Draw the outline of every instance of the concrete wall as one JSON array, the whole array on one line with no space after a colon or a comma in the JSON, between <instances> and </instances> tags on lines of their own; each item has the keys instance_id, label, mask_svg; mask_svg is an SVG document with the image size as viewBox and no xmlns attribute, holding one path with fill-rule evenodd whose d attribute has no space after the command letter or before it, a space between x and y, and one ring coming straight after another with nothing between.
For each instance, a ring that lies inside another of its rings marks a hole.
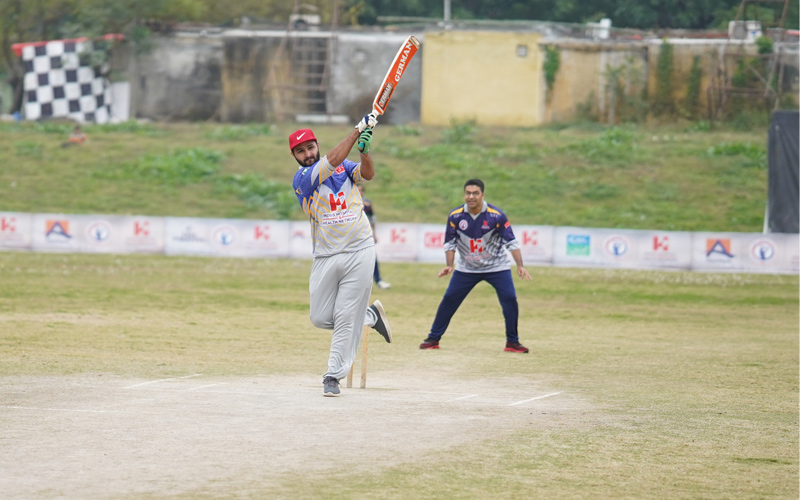
<instances>
[{"instance_id":1,"label":"concrete wall","mask_svg":"<svg viewBox=\"0 0 800 500\"><path fill-rule=\"evenodd\" d=\"M612 122L619 117L609 89L608 74L621 70L625 96L641 102L644 85L652 97L657 87L657 63L663 42L659 40L636 41L588 40L543 38L533 31L432 31L416 34L423 44L408 68L381 122L389 124L420 123L448 127L452 120L473 120L482 125L530 126L574 120L587 110L603 121ZM139 118L193 120L214 118L226 122L262 122L277 119L276 92L264 90L272 63L276 65L283 83L298 81L286 51L278 51L286 32L231 30L216 35L182 34L154 39L152 52L136 56L122 51L114 57L115 78L131 82L131 116ZM410 33L386 32L295 32L295 36L314 37L332 43L326 104L328 114L356 119L371 109L372 100L398 48ZM725 41L674 39L674 81L675 99L685 100L693 57L700 56L702 72L699 113L706 109L707 91L711 70L718 66ZM556 48L561 56L553 90L548 94L542 68L547 45ZM795 60L790 77L796 86L797 64Z\"/></svg>"},{"instance_id":2,"label":"concrete wall","mask_svg":"<svg viewBox=\"0 0 800 500\"><path fill-rule=\"evenodd\" d=\"M221 39L190 34L179 34L171 37L157 37L152 40L152 51L138 55L134 54L126 46L114 53L113 67L121 69L114 78L130 82L131 88L130 114L132 118L147 118L159 120L205 120L215 116L221 104L221 69L223 58Z\"/></svg>"},{"instance_id":3,"label":"concrete wall","mask_svg":"<svg viewBox=\"0 0 800 500\"><path fill-rule=\"evenodd\" d=\"M622 69L625 97L641 102L643 86L647 87L647 92L651 100L656 94L658 83L658 62L663 45L663 40L634 41L622 43L563 40L541 40L542 50L549 44L559 50L561 61L553 91L545 100L543 122L569 121L578 118L581 112L589 111L603 122L613 122L620 118L612 108L608 77L612 69ZM681 113L693 113L697 116L706 116L708 103L707 91L714 70L719 67L727 44L727 40L669 39L669 43L673 46L673 70L672 74L673 96ZM691 68L695 57L699 57L701 75L697 108L689 111L686 101L688 93ZM742 47L745 53L755 54L755 46Z\"/></svg>"},{"instance_id":4,"label":"concrete wall","mask_svg":"<svg viewBox=\"0 0 800 500\"><path fill-rule=\"evenodd\" d=\"M728 40L702 40L668 39L673 48L673 71L672 75L673 95L680 109L684 112L689 112L685 103L689 89L689 78L694 58L699 56L701 72L700 91L698 109L693 111L703 116L707 115L708 99L707 91L712 77L712 70L721 67L724 52L738 52L738 48L726 47ZM651 65L648 77L648 91L650 96L655 96L658 88L658 62L663 46L663 41L659 40L650 41L648 48ZM755 45L742 46L742 53L753 54L757 53ZM729 65L734 60L728 60Z\"/></svg>"},{"instance_id":5,"label":"concrete wall","mask_svg":"<svg viewBox=\"0 0 800 500\"><path fill-rule=\"evenodd\" d=\"M608 76L614 69L624 67L625 94L633 96L639 95L643 86L647 81L648 55L647 46L640 43L618 43L562 40L542 40L541 47L543 59L545 46L552 46L560 53L560 63L552 90L548 96L545 88L541 96L543 100L541 122L545 123L569 121L578 118L581 107L598 117L607 118L614 113L610 106L612 98L608 86Z\"/></svg>"},{"instance_id":6,"label":"concrete wall","mask_svg":"<svg viewBox=\"0 0 800 500\"><path fill-rule=\"evenodd\" d=\"M267 122L275 110L264 91L271 62L280 49L281 37L276 34L261 36L247 36L247 32L236 31L223 36L223 55L221 81L222 90L219 119L224 122Z\"/></svg>"},{"instance_id":7,"label":"concrete wall","mask_svg":"<svg viewBox=\"0 0 800 500\"><path fill-rule=\"evenodd\" d=\"M538 49L540 34L528 32L453 31L426 32L424 45L421 122L430 125L449 126L452 120L474 120L478 125L533 126L541 123L541 95L543 91L541 55Z\"/></svg>"},{"instance_id":8,"label":"concrete wall","mask_svg":"<svg viewBox=\"0 0 800 500\"><path fill-rule=\"evenodd\" d=\"M281 48L286 33L281 31L254 31L235 30L224 33L221 40L219 119L226 122L258 122L275 120L287 110L301 115L308 110L278 104L281 94L291 94L291 90L278 90L275 84L286 85L299 81L299 76L293 75L288 42ZM354 120L370 111L373 100L393 58L408 34L394 33L337 33L333 38L329 32L305 32L294 35L317 38L332 45L326 101L328 115L344 115ZM392 97L390 105L380 123L395 124L419 121L422 52L413 59ZM273 64L277 73L274 81L268 82Z\"/></svg>"},{"instance_id":9,"label":"concrete wall","mask_svg":"<svg viewBox=\"0 0 800 500\"><path fill-rule=\"evenodd\" d=\"M328 101L329 113L346 115L352 120L356 120L371 110L374 98L398 50L407 37L413 33L389 33L375 34L341 33L337 39L331 69L331 85ZM422 92L422 66L427 53L425 37L415 34L420 39L421 47L408 66L390 101L387 111L379 122L388 124L400 124L420 121L421 96Z\"/></svg>"}]
</instances>

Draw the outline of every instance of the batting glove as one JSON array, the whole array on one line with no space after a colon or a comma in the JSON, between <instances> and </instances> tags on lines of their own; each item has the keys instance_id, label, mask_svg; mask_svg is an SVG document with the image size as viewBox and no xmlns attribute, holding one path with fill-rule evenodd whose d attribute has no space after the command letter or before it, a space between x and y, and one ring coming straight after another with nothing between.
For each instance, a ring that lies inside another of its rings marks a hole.
<instances>
[{"instance_id":1,"label":"batting glove","mask_svg":"<svg viewBox=\"0 0 800 500\"><path fill-rule=\"evenodd\" d=\"M366 154L369 152L372 139L372 130L368 128L360 134L358 139L357 146L358 149L361 154Z\"/></svg>"},{"instance_id":2,"label":"batting glove","mask_svg":"<svg viewBox=\"0 0 800 500\"><path fill-rule=\"evenodd\" d=\"M363 117L357 124L355 128L361 133L368 129L374 129L377 125L377 117L373 111Z\"/></svg>"}]
</instances>

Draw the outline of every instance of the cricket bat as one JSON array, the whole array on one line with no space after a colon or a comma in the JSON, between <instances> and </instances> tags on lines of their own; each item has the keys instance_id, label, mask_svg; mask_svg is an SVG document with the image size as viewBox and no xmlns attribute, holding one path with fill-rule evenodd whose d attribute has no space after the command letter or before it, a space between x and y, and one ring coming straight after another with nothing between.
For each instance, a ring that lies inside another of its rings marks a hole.
<instances>
[{"instance_id":1,"label":"cricket bat","mask_svg":"<svg viewBox=\"0 0 800 500\"><path fill-rule=\"evenodd\" d=\"M420 44L417 38L413 36L409 36L405 41L398 51L375 97L373 104L373 112L377 115L383 115L388 105L390 99L408 65L413 57L418 51Z\"/></svg>"}]
</instances>

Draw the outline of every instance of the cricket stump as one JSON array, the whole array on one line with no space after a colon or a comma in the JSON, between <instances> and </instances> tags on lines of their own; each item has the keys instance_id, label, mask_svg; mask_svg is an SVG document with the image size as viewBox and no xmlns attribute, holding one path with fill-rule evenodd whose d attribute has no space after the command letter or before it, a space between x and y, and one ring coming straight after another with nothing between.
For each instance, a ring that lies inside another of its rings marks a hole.
<instances>
[{"instance_id":1,"label":"cricket stump","mask_svg":"<svg viewBox=\"0 0 800 500\"><path fill-rule=\"evenodd\" d=\"M370 327L365 326L362 335L361 343L363 347L362 350L362 356L361 377L360 388L364 389L366 386L369 339L369 331ZM355 359L347 376L346 383L346 388L352 388L352 382L355 363Z\"/></svg>"}]
</instances>

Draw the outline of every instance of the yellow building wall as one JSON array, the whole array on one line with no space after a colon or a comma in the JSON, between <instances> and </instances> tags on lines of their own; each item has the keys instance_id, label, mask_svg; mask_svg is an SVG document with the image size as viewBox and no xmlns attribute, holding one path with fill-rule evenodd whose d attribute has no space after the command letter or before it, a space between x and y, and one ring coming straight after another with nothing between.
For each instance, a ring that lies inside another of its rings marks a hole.
<instances>
[{"instance_id":1,"label":"yellow building wall","mask_svg":"<svg viewBox=\"0 0 800 500\"><path fill-rule=\"evenodd\" d=\"M541 35L533 33L499 32L442 31L426 33L424 41L423 74L421 100L421 122L426 125L449 126L452 120L473 120L479 125L520 126L534 126L542 123L541 98L543 85L541 55L538 45ZM524 50L526 55L519 55Z\"/></svg>"}]
</instances>

